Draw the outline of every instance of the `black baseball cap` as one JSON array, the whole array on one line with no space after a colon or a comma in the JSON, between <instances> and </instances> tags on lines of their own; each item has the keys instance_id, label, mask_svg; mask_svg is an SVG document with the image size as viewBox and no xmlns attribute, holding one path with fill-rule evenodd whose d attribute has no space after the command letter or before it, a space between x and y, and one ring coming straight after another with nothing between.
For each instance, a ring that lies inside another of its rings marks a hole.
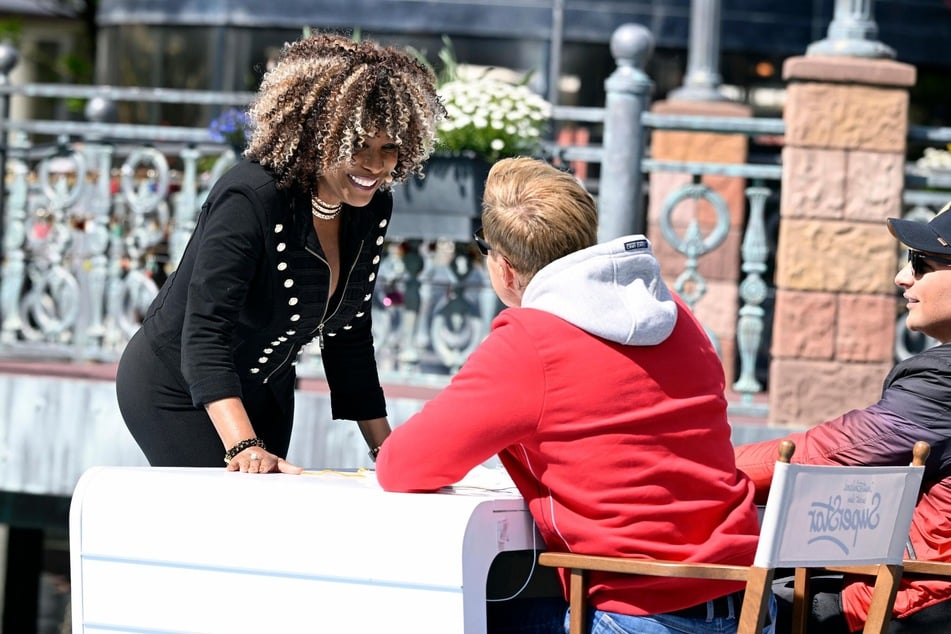
<instances>
[{"instance_id":1,"label":"black baseball cap","mask_svg":"<svg viewBox=\"0 0 951 634\"><path fill-rule=\"evenodd\" d=\"M914 250L951 256L951 203L949 202L927 223L918 221L895 218L888 218L887 223L890 232L904 244Z\"/></svg>"}]
</instances>

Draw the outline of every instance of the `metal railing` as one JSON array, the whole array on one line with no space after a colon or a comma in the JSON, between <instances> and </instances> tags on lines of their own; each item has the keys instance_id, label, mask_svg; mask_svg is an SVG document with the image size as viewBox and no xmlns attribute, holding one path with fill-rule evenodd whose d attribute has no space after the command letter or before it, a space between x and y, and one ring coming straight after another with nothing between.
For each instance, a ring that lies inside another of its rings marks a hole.
<instances>
[{"instance_id":1,"label":"metal railing","mask_svg":"<svg viewBox=\"0 0 951 634\"><path fill-rule=\"evenodd\" d=\"M226 144L212 142L207 129L112 123L115 100L191 103L220 106L248 104L252 94L101 86L13 85L0 73L0 115L8 113L10 98L87 99L87 122L0 119L3 132L10 141L0 158L8 186L1 192L3 265L0 274L0 356L43 359L115 361L165 277L174 269L194 225L195 216L212 183L235 159ZM649 112L652 83L643 70L653 44L649 31L636 25L624 25L611 41L618 67L606 83L607 97L604 108L554 107L553 123L587 126L592 130L590 144L550 144L546 150L551 161L593 163L601 173L590 181L599 198L602 238L646 230L642 196L646 174L666 172L689 174L692 181L670 193L662 208L659 237L685 257L685 266L673 285L693 307L704 297L706 283L699 271L700 259L721 247L730 221L720 194L700 180L706 174L746 179L746 220L741 250L737 343L738 373L733 388L743 396L739 408L752 408L768 363L762 344L767 341L770 243L767 201L776 198L783 168L777 160L731 164L665 161L651 158L648 141L652 132L671 130L754 136L781 136L786 129L781 119L684 116ZM390 380L439 385L445 383L484 335L499 306L475 253L465 243L403 235L391 243L380 273L374 310L375 335L382 374ZM672 216L684 201L706 200L716 212L716 223L704 232L696 219L678 234ZM951 139L948 129L913 127L910 135L916 142L945 143ZM950 183L909 165L908 186L932 187ZM309 350L299 365L302 376L322 374L317 350ZM939 194L908 190L905 203L911 207L936 204Z\"/></svg>"}]
</instances>

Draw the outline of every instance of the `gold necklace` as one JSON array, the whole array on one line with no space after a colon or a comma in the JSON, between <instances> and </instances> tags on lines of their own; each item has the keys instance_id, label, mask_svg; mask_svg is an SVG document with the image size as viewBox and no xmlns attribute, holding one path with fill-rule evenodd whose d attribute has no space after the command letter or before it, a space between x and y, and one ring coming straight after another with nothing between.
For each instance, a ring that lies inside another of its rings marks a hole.
<instances>
[{"instance_id":1,"label":"gold necklace","mask_svg":"<svg viewBox=\"0 0 951 634\"><path fill-rule=\"evenodd\" d=\"M312 196L312 213L315 218L322 220L332 220L338 216L342 209L342 202L335 205L330 205L320 199L317 195Z\"/></svg>"}]
</instances>

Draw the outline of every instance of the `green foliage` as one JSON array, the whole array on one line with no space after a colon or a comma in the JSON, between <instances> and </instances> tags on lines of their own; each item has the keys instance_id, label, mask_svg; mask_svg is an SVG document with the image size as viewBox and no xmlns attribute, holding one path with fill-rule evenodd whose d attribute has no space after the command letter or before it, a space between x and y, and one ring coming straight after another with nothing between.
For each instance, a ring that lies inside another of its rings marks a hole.
<instances>
[{"instance_id":1,"label":"green foliage","mask_svg":"<svg viewBox=\"0 0 951 634\"><path fill-rule=\"evenodd\" d=\"M443 34L442 39L443 45L442 49L438 52L437 57L443 65L441 73L439 77L440 84L442 84L459 79L459 66L451 40L448 35Z\"/></svg>"},{"instance_id":2,"label":"green foliage","mask_svg":"<svg viewBox=\"0 0 951 634\"><path fill-rule=\"evenodd\" d=\"M22 36L23 24L21 19L13 17L0 20L0 41L10 41L14 46L18 45Z\"/></svg>"}]
</instances>

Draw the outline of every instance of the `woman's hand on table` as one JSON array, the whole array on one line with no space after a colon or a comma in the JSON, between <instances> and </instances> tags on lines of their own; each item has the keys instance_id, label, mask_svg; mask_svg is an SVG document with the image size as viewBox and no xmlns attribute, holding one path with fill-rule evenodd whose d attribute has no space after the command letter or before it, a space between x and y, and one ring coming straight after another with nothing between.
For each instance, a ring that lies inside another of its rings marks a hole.
<instances>
[{"instance_id":1,"label":"woman's hand on table","mask_svg":"<svg viewBox=\"0 0 951 634\"><path fill-rule=\"evenodd\" d=\"M250 473L269 473L276 472L296 475L301 473L303 469L259 447L249 447L234 456L227 465L226 470Z\"/></svg>"}]
</instances>

